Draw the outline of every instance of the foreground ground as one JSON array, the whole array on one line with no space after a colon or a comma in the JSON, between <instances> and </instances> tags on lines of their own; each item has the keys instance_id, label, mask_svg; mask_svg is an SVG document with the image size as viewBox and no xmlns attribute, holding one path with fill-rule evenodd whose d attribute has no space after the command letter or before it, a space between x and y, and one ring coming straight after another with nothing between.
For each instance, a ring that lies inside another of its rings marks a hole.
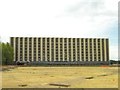
<instances>
[{"instance_id":1,"label":"foreground ground","mask_svg":"<svg viewBox=\"0 0 120 90\"><path fill-rule=\"evenodd\" d=\"M27 88L60 88L64 87L71 88L117 88L118 86L118 68L116 67L108 67L103 66L95 67L72 67L68 66L70 67L18 67L12 68L8 70L7 69L3 71L2 72L2 87L5 88L22 88L20 87Z\"/></svg>"}]
</instances>

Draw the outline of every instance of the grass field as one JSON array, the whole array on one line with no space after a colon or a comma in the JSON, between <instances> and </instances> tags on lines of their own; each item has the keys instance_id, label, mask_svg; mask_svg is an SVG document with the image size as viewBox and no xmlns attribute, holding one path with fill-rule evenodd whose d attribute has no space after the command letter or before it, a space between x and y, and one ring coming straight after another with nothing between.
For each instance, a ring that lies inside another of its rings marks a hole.
<instances>
[{"instance_id":1,"label":"grass field","mask_svg":"<svg viewBox=\"0 0 120 90\"><path fill-rule=\"evenodd\" d=\"M72 67L68 66L70 67L17 67L9 69L2 71L2 87L5 88L65 88L63 87L72 88L117 88L118 86L118 67L105 67L101 66L97 67Z\"/></svg>"}]
</instances>

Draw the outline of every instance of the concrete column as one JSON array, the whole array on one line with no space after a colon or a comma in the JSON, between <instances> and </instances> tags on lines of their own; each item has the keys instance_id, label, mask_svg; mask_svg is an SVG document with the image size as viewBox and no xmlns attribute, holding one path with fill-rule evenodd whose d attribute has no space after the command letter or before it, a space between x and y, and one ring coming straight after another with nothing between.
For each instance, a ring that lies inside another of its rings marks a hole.
<instances>
[{"instance_id":1,"label":"concrete column","mask_svg":"<svg viewBox=\"0 0 120 90\"><path fill-rule=\"evenodd\" d=\"M63 40L63 61L65 61L64 52L64 37Z\"/></svg>"},{"instance_id":2,"label":"concrete column","mask_svg":"<svg viewBox=\"0 0 120 90\"><path fill-rule=\"evenodd\" d=\"M49 52L50 60L51 62L51 38L49 38L49 46L50 54Z\"/></svg>"},{"instance_id":3,"label":"concrete column","mask_svg":"<svg viewBox=\"0 0 120 90\"><path fill-rule=\"evenodd\" d=\"M40 40L41 45L40 49L41 51L40 52L41 56L39 57L41 57L41 61L43 61L43 50L42 46L43 48L42 41L42 36L41 38L41 42Z\"/></svg>"},{"instance_id":4,"label":"concrete column","mask_svg":"<svg viewBox=\"0 0 120 90\"><path fill-rule=\"evenodd\" d=\"M102 39L100 39L100 52L101 62L103 60L102 51Z\"/></svg>"},{"instance_id":5,"label":"concrete column","mask_svg":"<svg viewBox=\"0 0 120 90\"><path fill-rule=\"evenodd\" d=\"M47 38L45 38L45 61L47 61Z\"/></svg>"},{"instance_id":6,"label":"concrete column","mask_svg":"<svg viewBox=\"0 0 120 90\"><path fill-rule=\"evenodd\" d=\"M75 59L76 62L78 60L77 55L77 38L75 38L75 57L76 61Z\"/></svg>"},{"instance_id":7,"label":"concrete column","mask_svg":"<svg viewBox=\"0 0 120 90\"><path fill-rule=\"evenodd\" d=\"M18 61L20 61L20 37L18 37ZM14 46L14 48L15 48L15 47ZM15 54L14 53L14 55L15 55Z\"/></svg>"},{"instance_id":8,"label":"concrete column","mask_svg":"<svg viewBox=\"0 0 120 90\"><path fill-rule=\"evenodd\" d=\"M106 58L106 39L104 39L104 53L105 61L107 61Z\"/></svg>"},{"instance_id":9,"label":"concrete column","mask_svg":"<svg viewBox=\"0 0 120 90\"><path fill-rule=\"evenodd\" d=\"M87 44L88 42L88 61L90 61L90 40L89 38Z\"/></svg>"},{"instance_id":10,"label":"concrete column","mask_svg":"<svg viewBox=\"0 0 120 90\"><path fill-rule=\"evenodd\" d=\"M96 37L96 61L98 61L98 39Z\"/></svg>"},{"instance_id":11,"label":"concrete column","mask_svg":"<svg viewBox=\"0 0 120 90\"><path fill-rule=\"evenodd\" d=\"M38 61L38 37L36 37L36 61Z\"/></svg>"},{"instance_id":12,"label":"concrete column","mask_svg":"<svg viewBox=\"0 0 120 90\"><path fill-rule=\"evenodd\" d=\"M29 37L27 37L27 61L29 61Z\"/></svg>"},{"instance_id":13,"label":"concrete column","mask_svg":"<svg viewBox=\"0 0 120 90\"><path fill-rule=\"evenodd\" d=\"M67 61L69 61L69 42L67 37Z\"/></svg>"},{"instance_id":14,"label":"concrete column","mask_svg":"<svg viewBox=\"0 0 120 90\"><path fill-rule=\"evenodd\" d=\"M80 54L80 61L82 61L81 58L82 60L81 55L82 57L81 50L82 50L81 43L81 37L79 40L79 46L80 50L79 48L80 52L79 50Z\"/></svg>"},{"instance_id":15,"label":"concrete column","mask_svg":"<svg viewBox=\"0 0 120 90\"><path fill-rule=\"evenodd\" d=\"M60 38L58 38L58 61L60 61Z\"/></svg>"},{"instance_id":16,"label":"concrete column","mask_svg":"<svg viewBox=\"0 0 120 90\"><path fill-rule=\"evenodd\" d=\"M56 61L56 38L54 38L54 61Z\"/></svg>"},{"instance_id":17,"label":"concrete column","mask_svg":"<svg viewBox=\"0 0 120 90\"><path fill-rule=\"evenodd\" d=\"M108 49L107 52L107 58L108 56L107 60L109 60L109 43L109 39L107 39L108 41L106 42L107 44L106 48Z\"/></svg>"},{"instance_id":18,"label":"concrete column","mask_svg":"<svg viewBox=\"0 0 120 90\"><path fill-rule=\"evenodd\" d=\"M24 36L22 41L23 43L22 48L23 46L22 51L23 56L22 61L25 61L25 44L24 46L25 41Z\"/></svg>"},{"instance_id":19,"label":"concrete column","mask_svg":"<svg viewBox=\"0 0 120 90\"><path fill-rule=\"evenodd\" d=\"M71 38L71 61L73 61L73 38Z\"/></svg>"},{"instance_id":20,"label":"concrete column","mask_svg":"<svg viewBox=\"0 0 120 90\"><path fill-rule=\"evenodd\" d=\"M83 40L84 45L83 43L84 47L84 61L86 61L86 48L85 41L85 37Z\"/></svg>"},{"instance_id":21,"label":"concrete column","mask_svg":"<svg viewBox=\"0 0 120 90\"><path fill-rule=\"evenodd\" d=\"M32 36L32 61L34 61L34 38Z\"/></svg>"},{"instance_id":22,"label":"concrete column","mask_svg":"<svg viewBox=\"0 0 120 90\"><path fill-rule=\"evenodd\" d=\"M92 37L92 61L94 61L94 42L93 41L94 39Z\"/></svg>"}]
</instances>

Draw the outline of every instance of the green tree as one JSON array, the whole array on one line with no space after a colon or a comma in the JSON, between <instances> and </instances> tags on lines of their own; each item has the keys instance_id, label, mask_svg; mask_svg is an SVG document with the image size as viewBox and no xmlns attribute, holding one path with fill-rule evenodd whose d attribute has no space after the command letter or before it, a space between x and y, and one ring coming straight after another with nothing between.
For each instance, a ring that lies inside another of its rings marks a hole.
<instances>
[{"instance_id":1,"label":"green tree","mask_svg":"<svg viewBox=\"0 0 120 90\"><path fill-rule=\"evenodd\" d=\"M2 65L2 45L0 41L0 65Z\"/></svg>"},{"instance_id":2,"label":"green tree","mask_svg":"<svg viewBox=\"0 0 120 90\"><path fill-rule=\"evenodd\" d=\"M8 43L4 44L6 43L2 43L2 64L4 65L8 65L13 64L13 55L14 55L12 46Z\"/></svg>"}]
</instances>

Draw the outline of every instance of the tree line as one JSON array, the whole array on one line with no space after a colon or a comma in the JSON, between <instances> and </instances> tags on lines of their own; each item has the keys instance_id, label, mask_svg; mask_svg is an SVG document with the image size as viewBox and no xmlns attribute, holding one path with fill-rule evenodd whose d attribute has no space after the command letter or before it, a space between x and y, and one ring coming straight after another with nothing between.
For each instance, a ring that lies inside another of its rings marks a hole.
<instances>
[{"instance_id":1,"label":"tree line","mask_svg":"<svg viewBox=\"0 0 120 90\"><path fill-rule=\"evenodd\" d=\"M2 65L9 65L13 64L14 53L13 52L13 47L8 43L0 43L0 50L2 58L1 57L2 61Z\"/></svg>"}]
</instances>

